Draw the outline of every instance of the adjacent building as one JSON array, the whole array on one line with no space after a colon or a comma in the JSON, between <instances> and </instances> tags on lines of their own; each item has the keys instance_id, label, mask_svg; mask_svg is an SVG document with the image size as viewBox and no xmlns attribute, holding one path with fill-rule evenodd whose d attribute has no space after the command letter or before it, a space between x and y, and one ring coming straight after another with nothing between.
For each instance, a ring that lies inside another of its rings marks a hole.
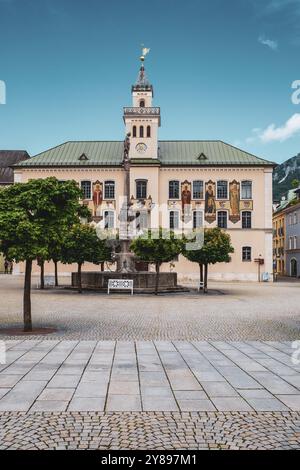
<instances>
[{"instance_id":1,"label":"adjacent building","mask_svg":"<svg viewBox=\"0 0 300 470\"><path fill-rule=\"evenodd\" d=\"M229 280L257 280L258 267L257 260L262 264L261 272L273 273L272 246L272 175L274 164L222 141L194 140L159 140L158 134L161 123L161 109L153 103L153 88L146 76L143 59L137 79L131 90L132 104L122 109L126 135L130 132L130 188L132 208L136 213L136 230L160 226L181 230L185 205L190 207L192 228L219 226L230 234L235 251L230 263L214 265L210 271L211 278ZM43 178L54 176L63 181L70 179L76 180L84 192L84 203L90 207L95 221L110 230L119 226L118 216L124 191L123 154L123 140L117 141L80 141L63 143L15 166L15 182L25 182L32 178ZM175 269L180 277L198 278L198 267L180 256L175 262ZM76 268L63 266L62 271ZM85 269L99 269L94 266L86 266ZM164 265L162 269L169 270L170 265ZM48 271L54 268L49 264Z\"/></svg>"}]
</instances>

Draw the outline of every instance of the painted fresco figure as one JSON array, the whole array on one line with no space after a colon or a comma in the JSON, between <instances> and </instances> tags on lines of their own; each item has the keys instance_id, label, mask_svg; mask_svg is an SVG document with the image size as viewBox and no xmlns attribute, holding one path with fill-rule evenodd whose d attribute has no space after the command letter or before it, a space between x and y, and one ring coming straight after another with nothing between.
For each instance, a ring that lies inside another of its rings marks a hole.
<instances>
[{"instance_id":1,"label":"painted fresco figure","mask_svg":"<svg viewBox=\"0 0 300 470\"><path fill-rule=\"evenodd\" d=\"M214 215L216 211L215 196L214 192L213 187L210 183L207 187L206 193L205 196L205 213L208 214Z\"/></svg>"},{"instance_id":2,"label":"painted fresco figure","mask_svg":"<svg viewBox=\"0 0 300 470\"><path fill-rule=\"evenodd\" d=\"M240 192L239 185L237 181L233 181L230 185L230 197L229 195L230 201L230 218L231 218L233 222L238 221L240 218Z\"/></svg>"},{"instance_id":3,"label":"painted fresco figure","mask_svg":"<svg viewBox=\"0 0 300 470\"><path fill-rule=\"evenodd\" d=\"M96 181L95 185L94 183L93 195L94 213L95 217L97 212L98 207L102 204L103 196L102 192L101 183L98 181Z\"/></svg>"},{"instance_id":4,"label":"painted fresco figure","mask_svg":"<svg viewBox=\"0 0 300 470\"><path fill-rule=\"evenodd\" d=\"M191 192L189 189L189 188L188 184L185 184L181 194L182 210L184 212L186 204L188 206L190 206L191 202Z\"/></svg>"}]
</instances>

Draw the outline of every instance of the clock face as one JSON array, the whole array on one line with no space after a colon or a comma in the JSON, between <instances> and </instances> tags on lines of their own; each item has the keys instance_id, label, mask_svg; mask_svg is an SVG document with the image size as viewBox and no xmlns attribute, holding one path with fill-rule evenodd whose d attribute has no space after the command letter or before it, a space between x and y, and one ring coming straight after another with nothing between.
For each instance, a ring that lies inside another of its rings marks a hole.
<instances>
[{"instance_id":1,"label":"clock face","mask_svg":"<svg viewBox=\"0 0 300 470\"><path fill-rule=\"evenodd\" d=\"M138 153L144 153L147 149L147 145L144 143L139 143L136 145L136 149Z\"/></svg>"}]
</instances>

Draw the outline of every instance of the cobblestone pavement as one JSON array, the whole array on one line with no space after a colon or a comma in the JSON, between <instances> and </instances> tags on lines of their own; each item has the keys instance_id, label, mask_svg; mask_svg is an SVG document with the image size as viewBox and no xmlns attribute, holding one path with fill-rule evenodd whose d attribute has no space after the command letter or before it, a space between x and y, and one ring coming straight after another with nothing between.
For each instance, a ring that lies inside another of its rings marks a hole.
<instances>
[{"instance_id":1,"label":"cobblestone pavement","mask_svg":"<svg viewBox=\"0 0 300 470\"><path fill-rule=\"evenodd\" d=\"M59 331L48 338L107 340L218 340L291 340L300 338L300 291L298 283L211 283L212 293L207 296L194 294L196 293L153 296L122 294L113 294L109 297L105 294L87 293L80 295L74 291L48 289L43 292L35 288L36 279L33 283L32 304L34 325L38 327L43 326L57 327ZM0 317L1 327L22 325L22 278L18 276L10 276L0 275L0 296L3 300L0 304Z\"/></svg>"},{"instance_id":2,"label":"cobblestone pavement","mask_svg":"<svg viewBox=\"0 0 300 470\"><path fill-rule=\"evenodd\" d=\"M59 413L55 412L17 413L8 412L0 414L0 449L41 449L140 449L163 450L186 449L300 449L300 413L268 412L264 413L244 412L239 413L229 412L193 412L181 413L177 412L119 413L81 412Z\"/></svg>"},{"instance_id":3,"label":"cobblestone pavement","mask_svg":"<svg viewBox=\"0 0 300 470\"><path fill-rule=\"evenodd\" d=\"M0 412L11 411L35 412L56 411L96 411L115 412L168 411L172 412L249 411L300 411L300 364L294 364L291 355L294 350L289 342L208 342L160 341L152 342L78 341L19 340L7 342L7 361L0 366Z\"/></svg>"}]
</instances>

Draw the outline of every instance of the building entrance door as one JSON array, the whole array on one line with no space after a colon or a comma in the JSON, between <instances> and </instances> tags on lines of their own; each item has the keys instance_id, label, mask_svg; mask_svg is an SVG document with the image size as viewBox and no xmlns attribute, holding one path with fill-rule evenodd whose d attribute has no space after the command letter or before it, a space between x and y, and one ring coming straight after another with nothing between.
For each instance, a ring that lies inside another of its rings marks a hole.
<instances>
[{"instance_id":1,"label":"building entrance door","mask_svg":"<svg viewBox=\"0 0 300 470\"><path fill-rule=\"evenodd\" d=\"M292 259L291 262L291 276L293 277L297 277L297 261L296 259Z\"/></svg>"}]
</instances>

